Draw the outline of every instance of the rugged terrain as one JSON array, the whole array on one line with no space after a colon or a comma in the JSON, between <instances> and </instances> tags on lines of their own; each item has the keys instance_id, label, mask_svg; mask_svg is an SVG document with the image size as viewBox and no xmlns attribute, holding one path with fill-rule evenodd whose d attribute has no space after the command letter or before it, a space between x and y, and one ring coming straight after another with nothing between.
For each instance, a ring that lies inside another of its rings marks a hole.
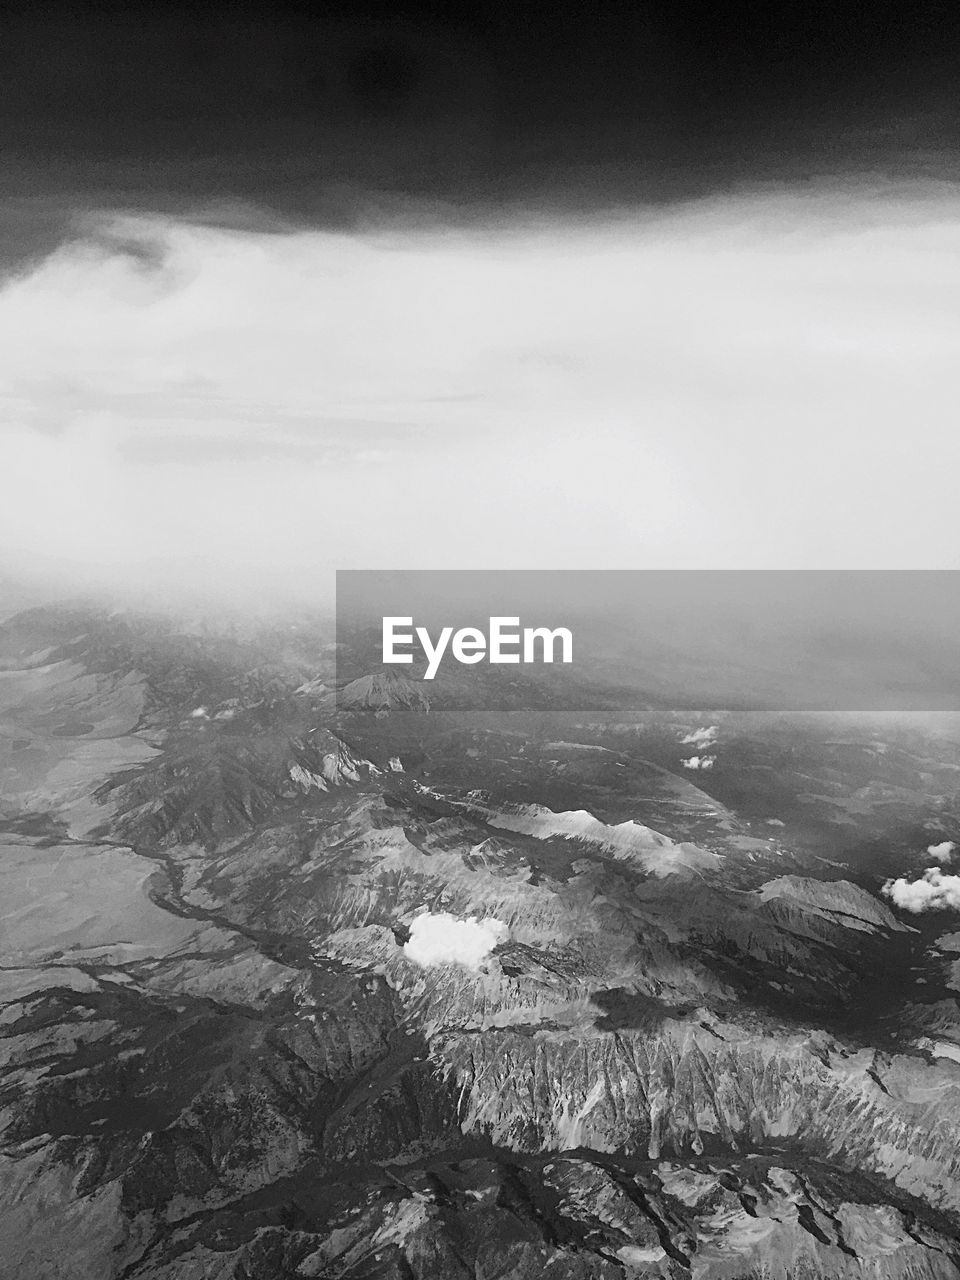
<instances>
[{"instance_id":1,"label":"rugged terrain","mask_svg":"<svg viewBox=\"0 0 960 1280\"><path fill-rule=\"evenodd\" d=\"M19 1280L529 1277L960 1277L960 1033L950 915L904 916L880 893L886 878L923 869L926 846L959 832L960 726L947 720L710 715L608 699L603 713L472 712L375 673L335 696L334 654L328 634L315 622L233 633L82 610L38 609L0 626L0 1275ZM423 912L501 922L507 932L481 965L417 962L406 944Z\"/></svg>"}]
</instances>

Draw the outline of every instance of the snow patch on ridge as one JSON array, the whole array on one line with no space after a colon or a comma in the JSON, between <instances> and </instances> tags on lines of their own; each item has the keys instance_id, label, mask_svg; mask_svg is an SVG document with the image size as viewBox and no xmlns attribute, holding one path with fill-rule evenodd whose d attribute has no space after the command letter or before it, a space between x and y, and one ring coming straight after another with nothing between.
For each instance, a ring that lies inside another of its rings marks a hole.
<instances>
[{"instance_id":1,"label":"snow patch on ridge","mask_svg":"<svg viewBox=\"0 0 960 1280\"><path fill-rule=\"evenodd\" d=\"M474 811L482 814L488 825L543 839L554 837L585 841L619 860L639 862L644 869L659 877L686 871L718 868L722 862L722 856L688 842L677 843L661 833L632 820L610 825L603 822L586 810L555 812L539 805L525 805L511 811L488 810L476 805Z\"/></svg>"}]
</instances>

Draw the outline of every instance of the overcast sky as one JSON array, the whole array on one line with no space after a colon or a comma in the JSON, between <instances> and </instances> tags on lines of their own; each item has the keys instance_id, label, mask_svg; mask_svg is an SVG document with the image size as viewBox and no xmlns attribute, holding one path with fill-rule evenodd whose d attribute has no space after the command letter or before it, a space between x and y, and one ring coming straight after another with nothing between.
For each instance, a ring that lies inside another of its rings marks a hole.
<instances>
[{"instance_id":1,"label":"overcast sky","mask_svg":"<svg viewBox=\"0 0 960 1280\"><path fill-rule=\"evenodd\" d=\"M433 222L361 232L231 230L158 215L87 214L71 240L0 288L0 485L0 544L6 575L122 590L317 598L336 567L952 567L956 562L953 514L960 445L956 424L960 367L960 202L953 188L907 186L760 191L578 221L503 219L458 230Z\"/></svg>"},{"instance_id":2,"label":"overcast sky","mask_svg":"<svg viewBox=\"0 0 960 1280\"><path fill-rule=\"evenodd\" d=\"M786 0L761 12L748 0L717 6L677 0L633 6L564 0L446 6L440 0L153 4L142 15L112 1L9 6L0 24L0 580L57 592L93 588L128 599L311 604L328 597L334 568L952 567L957 390L960 355L960 206L957 159L960 19L937 1Z\"/></svg>"}]
</instances>

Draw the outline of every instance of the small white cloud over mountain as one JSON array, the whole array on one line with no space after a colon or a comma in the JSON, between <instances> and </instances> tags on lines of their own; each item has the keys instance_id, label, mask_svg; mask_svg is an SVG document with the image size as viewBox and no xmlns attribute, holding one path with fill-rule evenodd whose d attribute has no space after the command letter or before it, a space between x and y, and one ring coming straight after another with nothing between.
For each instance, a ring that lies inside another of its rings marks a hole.
<instances>
[{"instance_id":1,"label":"small white cloud over mountain","mask_svg":"<svg viewBox=\"0 0 960 1280\"><path fill-rule=\"evenodd\" d=\"M714 725L695 729L684 736L680 740L682 745L692 745L702 749L708 748L716 743L719 731L718 726Z\"/></svg>"},{"instance_id":2,"label":"small white cloud over mountain","mask_svg":"<svg viewBox=\"0 0 960 1280\"><path fill-rule=\"evenodd\" d=\"M938 862L943 863L951 862L956 846L955 842L950 840L945 840L939 843L929 845L926 850L927 854Z\"/></svg>"},{"instance_id":3,"label":"small white cloud over mountain","mask_svg":"<svg viewBox=\"0 0 960 1280\"><path fill-rule=\"evenodd\" d=\"M428 912L415 918L410 927L410 937L402 949L409 960L426 967L430 967L446 964L458 964L477 971L496 946L507 939L509 932L508 926L495 918L478 919L475 915L462 920L447 912L432 914Z\"/></svg>"},{"instance_id":4,"label":"small white cloud over mountain","mask_svg":"<svg viewBox=\"0 0 960 1280\"><path fill-rule=\"evenodd\" d=\"M960 910L960 876L943 873L939 867L930 867L924 871L921 879L911 882L904 877L887 881L882 890L883 894L892 900L897 906L916 914L929 910L950 908Z\"/></svg>"},{"instance_id":5,"label":"small white cloud over mountain","mask_svg":"<svg viewBox=\"0 0 960 1280\"><path fill-rule=\"evenodd\" d=\"M694 755L682 761L684 767L693 770L708 770L713 768L716 758L715 756L701 755Z\"/></svg>"}]
</instances>

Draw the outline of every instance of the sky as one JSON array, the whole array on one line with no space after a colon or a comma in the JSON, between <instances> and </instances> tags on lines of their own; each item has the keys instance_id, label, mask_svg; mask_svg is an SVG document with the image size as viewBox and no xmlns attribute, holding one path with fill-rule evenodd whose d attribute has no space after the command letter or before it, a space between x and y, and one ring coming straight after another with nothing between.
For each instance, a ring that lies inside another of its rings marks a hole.
<instances>
[{"instance_id":1,"label":"sky","mask_svg":"<svg viewBox=\"0 0 960 1280\"><path fill-rule=\"evenodd\" d=\"M99 4L17 12L6 19L0 217L0 581L54 593L81 590L139 602L305 603L328 598L335 568L955 568L953 520L960 326L960 199L954 173L955 112L946 90L955 62L952 22L938 6L783 6L778 19L749 17L748 7L649 6L620 29L611 9L480 6L468 20L431 5L352 9L213 7L200 16L158 4L141 21Z\"/></svg>"}]
</instances>

